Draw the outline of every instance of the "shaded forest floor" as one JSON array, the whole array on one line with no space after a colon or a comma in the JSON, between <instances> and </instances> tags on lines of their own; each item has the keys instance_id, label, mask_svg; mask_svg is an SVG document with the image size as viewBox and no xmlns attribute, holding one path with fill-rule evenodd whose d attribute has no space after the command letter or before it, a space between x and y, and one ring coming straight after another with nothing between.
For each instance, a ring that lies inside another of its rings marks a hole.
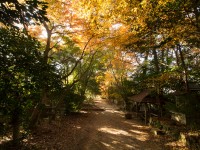
<instances>
[{"instance_id":1,"label":"shaded forest floor","mask_svg":"<svg viewBox=\"0 0 200 150\"><path fill-rule=\"evenodd\" d=\"M76 113L68 115L58 119L50 124L45 122L39 127L33 131L32 136L24 140L24 144L20 149L50 150L113 150L117 149L122 150L157 150L180 149L186 149L183 147L181 147L174 142L172 142L170 138L166 136L154 136L151 131L150 127L144 125L144 123L136 118L127 121L124 117L124 113L120 111L114 106L109 104L104 100L100 99L96 99L93 105L85 105L83 109L80 113Z\"/></svg>"}]
</instances>

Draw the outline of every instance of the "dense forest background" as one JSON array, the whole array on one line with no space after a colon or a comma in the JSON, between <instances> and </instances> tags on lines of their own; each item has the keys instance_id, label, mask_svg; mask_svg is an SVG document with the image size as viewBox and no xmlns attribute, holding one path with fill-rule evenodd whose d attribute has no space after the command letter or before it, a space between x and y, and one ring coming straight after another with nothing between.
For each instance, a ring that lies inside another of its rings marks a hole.
<instances>
[{"instance_id":1,"label":"dense forest background","mask_svg":"<svg viewBox=\"0 0 200 150\"><path fill-rule=\"evenodd\" d=\"M200 87L200 4L199 0L105 0L89 0L91 1L79 0L1 0L0 5L0 115L1 135L5 134L10 130L10 124L13 132L13 139L16 144L21 137L20 129L23 129L23 135L26 135L30 129L37 125L37 124L44 114L54 116L52 112L56 113L64 109L64 113L80 110L82 102L92 99L96 95L100 95L104 98L120 101L124 101L128 105L128 97L141 92L146 89L152 89L151 96L160 96L165 97L163 109L167 112L172 110L186 114L198 118L200 111L200 101L199 97ZM192 127L198 128L198 120L193 122Z\"/></svg>"}]
</instances>

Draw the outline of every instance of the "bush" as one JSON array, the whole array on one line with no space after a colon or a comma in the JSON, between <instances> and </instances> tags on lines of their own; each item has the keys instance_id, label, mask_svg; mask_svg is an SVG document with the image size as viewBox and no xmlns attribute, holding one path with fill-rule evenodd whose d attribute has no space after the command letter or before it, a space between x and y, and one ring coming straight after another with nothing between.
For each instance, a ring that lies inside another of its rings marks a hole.
<instances>
[{"instance_id":1,"label":"bush","mask_svg":"<svg viewBox=\"0 0 200 150\"><path fill-rule=\"evenodd\" d=\"M81 95L76 93L72 91L71 92L70 91L66 97L65 96L64 103L65 101L66 114L70 113L71 112L76 112L80 110L81 109L81 105L85 99L85 96L81 96Z\"/></svg>"}]
</instances>

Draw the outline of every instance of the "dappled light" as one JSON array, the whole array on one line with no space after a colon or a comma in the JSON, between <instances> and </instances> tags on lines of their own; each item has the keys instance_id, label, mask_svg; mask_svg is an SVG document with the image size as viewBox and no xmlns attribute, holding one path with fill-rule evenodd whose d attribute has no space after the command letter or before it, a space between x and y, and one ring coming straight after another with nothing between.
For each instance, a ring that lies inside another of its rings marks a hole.
<instances>
[{"instance_id":1,"label":"dappled light","mask_svg":"<svg viewBox=\"0 0 200 150\"><path fill-rule=\"evenodd\" d=\"M11 141L12 139L11 135L9 136L4 136L0 138L0 144L2 144L7 141Z\"/></svg>"},{"instance_id":2,"label":"dappled light","mask_svg":"<svg viewBox=\"0 0 200 150\"><path fill-rule=\"evenodd\" d=\"M127 132L122 130L120 130L107 127L103 127L97 130L105 133L107 133L117 135L131 136L132 135Z\"/></svg>"},{"instance_id":3,"label":"dappled light","mask_svg":"<svg viewBox=\"0 0 200 150\"><path fill-rule=\"evenodd\" d=\"M123 115L123 113L119 111L111 109L105 109L105 111L111 113L115 113Z\"/></svg>"},{"instance_id":4,"label":"dappled light","mask_svg":"<svg viewBox=\"0 0 200 150\"><path fill-rule=\"evenodd\" d=\"M140 135L141 134L146 134L146 133L136 130L129 130L132 132Z\"/></svg>"},{"instance_id":5,"label":"dappled light","mask_svg":"<svg viewBox=\"0 0 200 150\"><path fill-rule=\"evenodd\" d=\"M135 136L135 138L141 141L151 140L149 138L148 140L149 136L148 133L143 132L136 130L130 130L130 132L133 132Z\"/></svg>"},{"instance_id":6,"label":"dappled light","mask_svg":"<svg viewBox=\"0 0 200 150\"><path fill-rule=\"evenodd\" d=\"M95 100L96 107L97 106L105 109L105 111L101 112L94 112L87 114L92 116L96 119L92 121L91 120L87 127L82 126L82 130L87 130L88 134L85 138L84 143L81 144L82 147L86 149L95 149L93 148L111 150L120 149L125 150L130 149L135 149L135 150L147 148L151 148L157 150L161 150L162 148L161 143L157 141L156 143L156 136L153 140L149 127L143 126L140 122L132 120L126 120L122 114L124 113L118 110L117 111L117 107L110 105L109 106L105 100ZM149 141L154 141L154 144L153 144Z\"/></svg>"},{"instance_id":7,"label":"dappled light","mask_svg":"<svg viewBox=\"0 0 200 150\"><path fill-rule=\"evenodd\" d=\"M134 150L189 149L200 149L200 37L200 0L194 0L112 0L0 0L0 137L0 149L58 150Z\"/></svg>"},{"instance_id":8,"label":"dappled light","mask_svg":"<svg viewBox=\"0 0 200 150\"><path fill-rule=\"evenodd\" d=\"M133 127L140 128L147 128L147 127L140 125L134 124L130 125ZM127 121L126 123L128 123Z\"/></svg>"},{"instance_id":9,"label":"dappled light","mask_svg":"<svg viewBox=\"0 0 200 150\"><path fill-rule=\"evenodd\" d=\"M185 148L185 146L184 142L180 142L174 141L173 142L169 142L165 144L166 146L173 147L177 147L182 150L187 150L187 148Z\"/></svg>"}]
</instances>

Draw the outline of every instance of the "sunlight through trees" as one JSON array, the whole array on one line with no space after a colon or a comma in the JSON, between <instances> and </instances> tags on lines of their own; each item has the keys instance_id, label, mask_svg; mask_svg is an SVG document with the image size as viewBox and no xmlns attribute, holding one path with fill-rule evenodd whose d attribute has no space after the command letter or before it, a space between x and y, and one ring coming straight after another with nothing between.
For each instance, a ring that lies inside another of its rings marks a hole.
<instances>
[{"instance_id":1,"label":"sunlight through trees","mask_svg":"<svg viewBox=\"0 0 200 150\"><path fill-rule=\"evenodd\" d=\"M172 111L186 114L189 118L193 117L191 128L198 128L200 104L199 100L200 84L200 2L197 0L174 1L176 0L159 0L155 1L149 0L92 0L88 1L84 0L1 0L0 5L0 113L0 134L7 134L10 130L7 126L13 127L13 140L15 144L24 136L20 133L21 126L27 135L29 129L37 125L42 119L42 114L48 110L52 120L58 115L79 111L83 103L97 95L99 95L113 102L125 104L126 109L132 111L132 102L129 101L129 97L142 92L147 89L152 89L150 97L158 100L161 96L166 102L160 103L158 112L162 111L163 115L167 115Z\"/></svg>"}]
</instances>

